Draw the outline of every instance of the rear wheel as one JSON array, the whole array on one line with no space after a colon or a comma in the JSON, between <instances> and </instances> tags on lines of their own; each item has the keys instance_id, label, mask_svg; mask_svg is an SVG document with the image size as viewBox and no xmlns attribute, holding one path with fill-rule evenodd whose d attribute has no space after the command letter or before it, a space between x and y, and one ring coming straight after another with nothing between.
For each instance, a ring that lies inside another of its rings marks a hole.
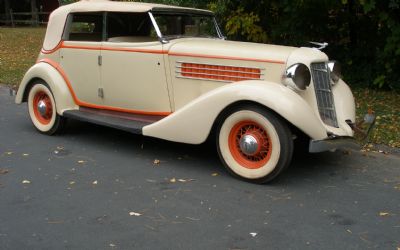
<instances>
[{"instance_id":1,"label":"rear wheel","mask_svg":"<svg viewBox=\"0 0 400 250\"><path fill-rule=\"evenodd\" d=\"M28 99L28 108L30 117L34 125L40 132L51 135L60 132L63 128L65 124L65 118L57 114L56 105L53 95L51 91L45 82L39 81L33 85L29 92Z\"/></svg>"},{"instance_id":2,"label":"rear wheel","mask_svg":"<svg viewBox=\"0 0 400 250\"><path fill-rule=\"evenodd\" d=\"M290 163L293 152L293 145L292 134L285 121L270 111L255 105L248 105L228 110L222 118L220 124L217 129L217 147L220 158L229 172L236 176L251 182L260 183L264 183L270 181L280 174Z\"/></svg>"}]
</instances>

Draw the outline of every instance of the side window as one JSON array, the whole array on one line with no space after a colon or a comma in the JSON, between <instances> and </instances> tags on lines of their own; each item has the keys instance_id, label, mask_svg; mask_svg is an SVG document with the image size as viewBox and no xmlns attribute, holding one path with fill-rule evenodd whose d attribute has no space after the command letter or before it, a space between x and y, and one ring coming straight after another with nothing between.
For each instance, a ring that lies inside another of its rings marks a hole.
<instances>
[{"instance_id":1,"label":"side window","mask_svg":"<svg viewBox=\"0 0 400 250\"><path fill-rule=\"evenodd\" d=\"M70 14L67 20L67 24L64 31L63 40L70 41L102 41L103 27L103 13L96 12L94 13L76 13Z\"/></svg>"},{"instance_id":2,"label":"side window","mask_svg":"<svg viewBox=\"0 0 400 250\"><path fill-rule=\"evenodd\" d=\"M219 37L215 26L214 20L212 16L197 15L179 14L155 14L155 19L158 25L163 36L177 36L200 37Z\"/></svg>"},{"instance_id":3,"label":"side window","mask_svg":"<svg viewBox=\"0 0 400 250\"><path fill-rule=\"evenodd\" d=\"M149 42L158 41L158 38L154 29L148 13L139 13L109 12L106 19L107 21L107 32L106 41L111 42Z\"/></svg>"}]
</instances>

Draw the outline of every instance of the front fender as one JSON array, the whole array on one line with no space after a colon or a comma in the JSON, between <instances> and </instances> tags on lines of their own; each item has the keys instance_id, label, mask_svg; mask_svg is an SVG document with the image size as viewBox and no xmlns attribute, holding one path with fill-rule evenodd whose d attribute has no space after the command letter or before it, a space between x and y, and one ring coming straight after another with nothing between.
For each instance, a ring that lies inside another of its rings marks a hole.
<instances>
[{"instance_id":1,"label":"front fender","mask_svg":"<svg viewBox=\"0 0 400 250\"><path fill-rule=\"evenodd\" d=\"M229 105L239 101L250 101L258 103L276 112L296 127L315 140L326 138L327 134L322 122L308 104L297 94L293 91L277 83L261 81L243 81L243 82L228 84L207 93L194 100L171 115L158 122L144 127L143 130L143 135L179 142L194 144L199 144L204 142L207 138L218 115Z\"/></svg>"},{"instance_id":2,"label":"front fender","mask_svg":"<svg viewBox=\"0 0 400 250\"><path fill-rule=\"evenodd\" d=\"M19 104L26 101L24 98L26 93L24 92L29 91L30 83L36 79L40 79L46 82L49 86L53 94L54 98L56 102L57 114L62 115L65 110L77 109L78 107L75 103L66 83L63 78L57 70L52 66L44 62L39 62L30 68L24 77L19 87L16 97L15 102Z\"/></svg>"}]
</instances>

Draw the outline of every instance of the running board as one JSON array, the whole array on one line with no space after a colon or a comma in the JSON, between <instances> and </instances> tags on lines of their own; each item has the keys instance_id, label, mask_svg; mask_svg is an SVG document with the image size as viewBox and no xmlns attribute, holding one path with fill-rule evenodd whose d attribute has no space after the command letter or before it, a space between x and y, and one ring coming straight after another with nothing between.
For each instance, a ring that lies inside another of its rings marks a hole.
<instances>
[{"instance_id":1,"label":"running board","mask_svg":"<svg viewBox=\"0 0 400 250\"><path fill-rule=\"evenodd\" d=\"M93 109L89 108L82 108L81 106L79 110L73 110L65 111L63 114L64 117L105 126L114 128L136 134L143 134L142 130L144 126L146 126L156 122L164 118L166 116L161 116L129 114L120 112Z\"/></svg>"}]
</instances>

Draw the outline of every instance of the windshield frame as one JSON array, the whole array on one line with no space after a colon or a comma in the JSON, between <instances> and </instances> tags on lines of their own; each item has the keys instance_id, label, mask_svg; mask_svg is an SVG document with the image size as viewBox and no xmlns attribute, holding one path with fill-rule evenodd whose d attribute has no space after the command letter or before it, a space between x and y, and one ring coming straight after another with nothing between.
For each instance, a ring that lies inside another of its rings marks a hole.
<instances>
[{"instance_id":1,"label":"windshield frame","mask_svg":"<svg viewBox=\"0 0 400 250\"><path fill-rule=\"evenodd\" d=\"M187 38L192 37L196 38L196 36L178 36L180 35L172 36L164 36L161 31L153 14L166 14L166 13L174 15L174 14L178 15L182 15L184 14L186 15L191 13L197 16L201 16L201 15L212 18L213 23L216 30L217 35L218 36L212 39L220 39L224 40L225 38L221 31L217 22L215 16L212 12L202 11L167 11L163 10L165 11L152 11L148 12L149 16L159 39L162 43L167 43L171 40L181 38Z\"/></svg>"}]
</instances>

